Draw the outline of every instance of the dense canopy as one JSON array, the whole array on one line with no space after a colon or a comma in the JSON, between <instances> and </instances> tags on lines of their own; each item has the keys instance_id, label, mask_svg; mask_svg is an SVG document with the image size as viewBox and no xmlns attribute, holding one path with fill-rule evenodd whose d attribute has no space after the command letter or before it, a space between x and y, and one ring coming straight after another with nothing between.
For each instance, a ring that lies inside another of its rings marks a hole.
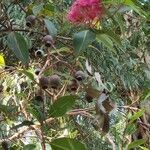
<instances>
[{"instance_id":1,"label":"dense canopy","mask_svg":"<svg viewBox=\"0 0 150 150\"><path fill-rule=\"evenodd\" d=\"M150 4L149 0L1 0L0 3L0 149L7 150L131 150L150 150L150 53L149 49L150 45Z\"/></svg>"}]
</instances>

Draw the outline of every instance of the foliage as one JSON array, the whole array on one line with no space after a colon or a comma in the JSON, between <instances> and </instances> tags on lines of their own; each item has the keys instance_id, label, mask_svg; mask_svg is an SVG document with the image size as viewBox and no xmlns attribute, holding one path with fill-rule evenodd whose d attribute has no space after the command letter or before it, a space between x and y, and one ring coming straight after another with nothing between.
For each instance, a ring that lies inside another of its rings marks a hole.
<instances>
[{"instance_id":1,"label":"foliage","mask_svg":"<svg viewBox=\"0 0 150 150\"><path fill-rule=\"evenodd\" d=\"M0 149L29 150L64 150L84 149L93 150L107 150L112 149L114 150L139 148L140 149L149 149L150 145L150 84L149 29L149 23L150 15L149 11L150 5L149 1L143 0L102 0L101 5L100 18L92 19L86 22L83 17L78 23L72 23L66 18L73 1L71 0L46 0L42 1L36 0L1 0L0 5L0 108ZM88 11L93 7L89 6Z\"/></svg>"}]
</instances>

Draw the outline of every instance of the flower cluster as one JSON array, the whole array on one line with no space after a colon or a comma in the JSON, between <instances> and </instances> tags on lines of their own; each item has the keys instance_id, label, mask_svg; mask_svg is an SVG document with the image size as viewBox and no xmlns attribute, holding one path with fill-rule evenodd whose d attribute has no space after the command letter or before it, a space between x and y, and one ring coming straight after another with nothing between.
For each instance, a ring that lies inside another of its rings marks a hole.
<instances>
[{"instance_id":1,"label":"flower cluster","mask_svg":"<svg viewBox=\"0 0 150 150\"><path fill-rule=\"evenodd\" d=\"M83 23L81 24L86 23L84 24L92 22L94 19L98 19L101 15L102 13L102 9L101 0L76 0L71 7L71 8L67 16L68 20L73 23Z\"/></svg>"}]
</instances>

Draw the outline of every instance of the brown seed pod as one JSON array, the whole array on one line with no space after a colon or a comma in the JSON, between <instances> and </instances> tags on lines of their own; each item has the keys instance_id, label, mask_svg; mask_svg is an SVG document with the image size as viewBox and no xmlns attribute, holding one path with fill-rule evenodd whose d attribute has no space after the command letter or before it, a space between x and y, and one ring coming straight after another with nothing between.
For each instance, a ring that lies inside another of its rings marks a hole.
<instances>
[{"instance_id":1,"label":"brown seed pod","mask_svg":"<svg viewBox=\"0 0 150 150\"><path fill-rule=\"evenodd\" d=\"M77 71L75 74L75 78L79 81L83 81L85 78L85 73L82 71Z\"/></svg>"},{"instance_id":2,"label":"brown seed pod","mask_svg":"<svg viewBox=\"0 0 150 150\"><path fill-rule=\"evenodd\" d=\"M41 77L39 80L40 87L43 89L47 89L49 84L49 81L47 77Z\"/></svg>"},{"instance_id":3,"label":"brown seed pod","mask_svg":"<svg viewBox=\"0 0 150 150\"><path fill-rule=\"evenodd\" d=\"M2 85L0 85L0 93L3 92L4 86Z\"/></svg>"},{"instance_id":4,"label":"brown seed pod","mask_svg":"<svg viewBox=\"0 0 150 150\"><path fill-rule=\"evenodd\" d=\"M110 120L109 116L106 112L106 114L104 114L104 122L102 127L102 131L105 133L108 133L109 132Z\"/></svg>"},{"instance_id":5,"label":"brown seed pod","mask_svg":"<svg viewBox=\"0 0 150 150\"><path fill-rule=\"evenodd\" d=\"M67 89L69 90L67 91L76 91L78 89L79 85L77 81L75 80L71 80L69 84Z\"/></svg>"},{"instance_id":6,"label":"brown seed pod","mask_svg":"<svg viewBox=\"0 0 150 150\"><path fill-rule=\"evenodd\" d=\"M93 101L93 97L89 95L88 96L88 92L85 96L85 100L89 103L91 103Z\"/></svg>"},{"instance_id":7,"label":"brown seed pod","mask_svg":"<svg viewBox=\"0 0 150 150\"><path fill-rule=\"evenodd\" d=\"M7 141L4 141L1 143L1 147L2 145L3 150L9 150L9 145Z\"/></svg>"},{"instance_id":8,"label":"brown seed pod","mask_svg":"<svg viewBox=\"0 0 150 150\"><path fill-rule=\"evenodd\" d=\"M49 47L54 44L54 43L53 39L51 35L47 35L43 37L43 40L42 40L46 47Z\"/></svg>"},{"instance_id":9,"label":"brown seed pod","mask_svg":"<svg viewBox=\"0 0 150 150\"><path fill-rule=\"evenodd\" d=\"M26 24L28 27L32 27L35 23L36 17L34 15L30 15L28 16L27 16L26 20Z\"/></svg>"},{"instance_id":10,"label":"brown seed pod","mask_svg":"<svg viewBox=\"0 0 150 150\"><path fill-rule=\"evenodd\" d=\"M43 55L45 55L43 50L39 49L40 50L35 51L35 56L41 58L45 56Z\"/></svg>"},{"instance_id":11,"label":"brown seed pod","mask_svg":"<svg viewBox=\"0 0 150 150\"><path fill-rule=\"evenodd\" d=\"M38 75L39 75L39 74L41 70L40 68L36 68L35 70L35 74Z\"/></svg>"},{"instance_id":12,"label":"brown seed pod","mask_svg":"<svg viewBox=\"0 0 150 150\"><path fill-rule=\"evenodd\" d=\"M39 102L43 102L44 101L43 96L43 91L40 89L38 89L35 95L34 99Z\"/></svg>"},{"instance_id":13,"label":"brown seed pod","mask_svg":"<svg viewBox=\"0 0 150 150\"><path fill-rule=\"evenodd\" d=\"M60 86L61 82L60 77L57 75L53 75L49 77L49 83L51 88L56 89Z\"/></svg>"},{"instance_id":14,"label":"brown seed pod","mask_svg":"<svg viewBox=\"0 0 150 150\"><path fill-rule=\"evenodd\" d=\"M43 102L43 97L40 95L36 95L35 97L35 101L36 100L39 102Z\"/></svg>"}]
</instances>

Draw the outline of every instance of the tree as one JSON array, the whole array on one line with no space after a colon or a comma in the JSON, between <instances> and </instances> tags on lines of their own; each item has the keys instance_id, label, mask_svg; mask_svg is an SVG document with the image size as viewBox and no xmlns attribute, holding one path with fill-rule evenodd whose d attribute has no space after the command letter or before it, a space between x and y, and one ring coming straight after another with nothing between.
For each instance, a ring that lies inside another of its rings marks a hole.
<instances>
[{"instance_id":1,"label":"tree","mask_svg":"<svg viewBox=\"0 0 150 150\"><path fill-rule=\"evenodd\" d=\"M26 150L30 149L45 150L61 150L87 149L91 150L128 149L149 149L150 145L150 139L149 135L150 129L150 102L149 57L149 5L148 1L128 0L122 1L92 0L78 0L74 1L68 0L35 1L33 0L2 0L0 4L0 79L0 93L1 97L0 102L0 140L2 149Z\"/></svg>"}]
</instances>

